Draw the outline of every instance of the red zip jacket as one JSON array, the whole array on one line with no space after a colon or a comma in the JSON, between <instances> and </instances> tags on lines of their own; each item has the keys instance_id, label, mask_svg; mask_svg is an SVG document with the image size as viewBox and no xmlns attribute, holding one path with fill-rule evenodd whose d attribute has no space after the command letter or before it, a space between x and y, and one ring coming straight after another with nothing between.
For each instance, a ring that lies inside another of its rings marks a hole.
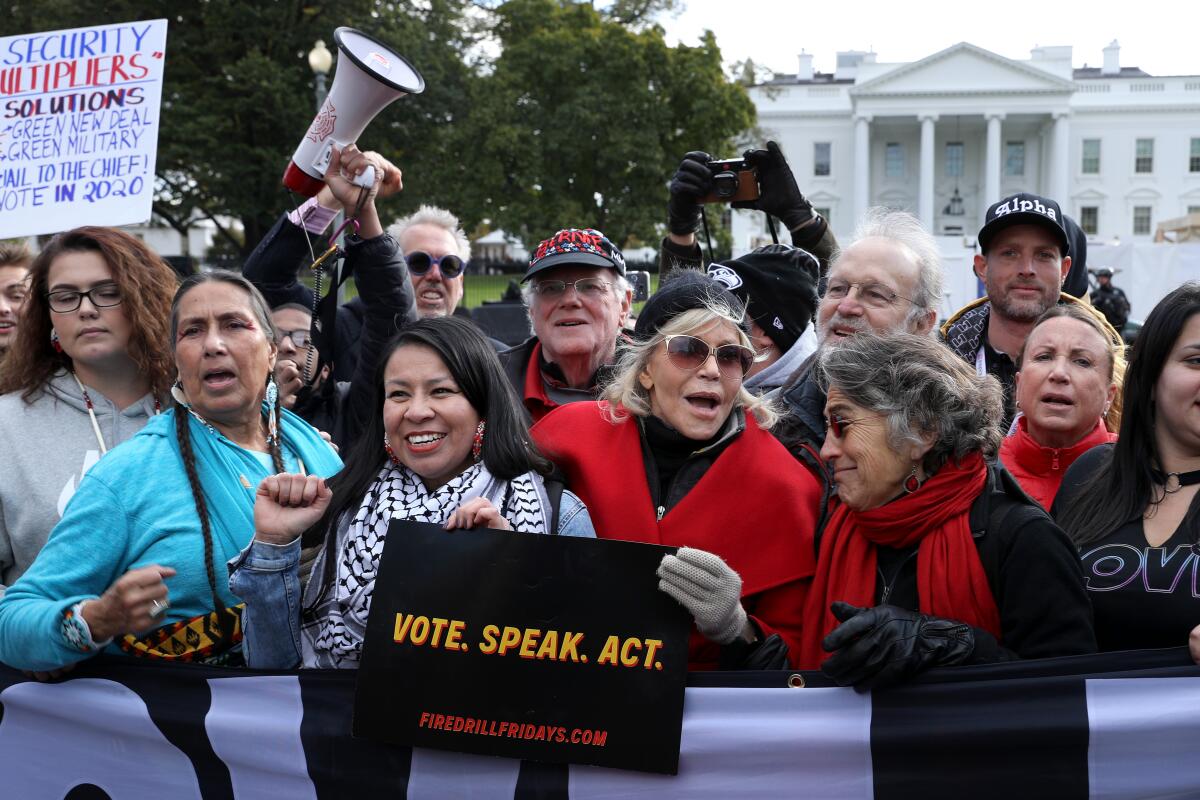
<instances>
[{"instance_id":1,"label":"red zip jacket","mask_svg":"<svg viewBox=\"0 0 1200 800\"><path fill-rule=\"evenodd\" d=\"M1053 503L1065 473L1078 457L1093 447L1117 440L1117 434L1108 432L1101 420L1082 440L1067 448L1049 448L1038 444L1028 432L1026 416L1018 419L1017 431L1004 439L1000 451L1000 460L1029 496L1048 510Z\"/></svg>"}]
</instances>

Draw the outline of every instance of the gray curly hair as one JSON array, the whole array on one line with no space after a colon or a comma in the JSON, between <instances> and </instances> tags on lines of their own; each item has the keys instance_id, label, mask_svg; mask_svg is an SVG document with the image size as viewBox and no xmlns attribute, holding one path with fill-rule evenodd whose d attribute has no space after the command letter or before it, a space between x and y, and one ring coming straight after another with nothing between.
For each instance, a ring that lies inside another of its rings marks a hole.
<instances>
[{"instance_id":1,"label":"gray curly hair","mask_svg":"<svg viewBox=\"0 0 1200 800\"><path fill-rule=\"evenodd\" d=\"M818 356L816 377L826 392L835 387L854 404L886 417L889 444L896 452L911 444L923 444L931 434L934 442L921 463L927 475L932 475L950 459L960 461L972 452L981 452L986 460L996 457L1002 438L1003 395L999 382L992 376L980 377L970 366L941 343L930 338L912 334L877 335L862 332L835 348L825 348Z\"/></svg>"}]
</instances>

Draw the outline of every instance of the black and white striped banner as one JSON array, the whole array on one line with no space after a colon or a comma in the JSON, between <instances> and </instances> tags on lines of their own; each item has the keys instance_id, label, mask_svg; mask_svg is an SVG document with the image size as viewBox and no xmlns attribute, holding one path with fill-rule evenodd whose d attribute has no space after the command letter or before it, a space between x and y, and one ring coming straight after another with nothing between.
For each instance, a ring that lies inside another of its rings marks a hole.
<instances>
[{"instance_id":1,"label":"black and white striped banner","mask_svg":"<svg viewBox=\"0 0 1200 800\"><path fill-rule=\"evenodd\" d=\"M317 671L280 674L188 667L167 668L114 659L84 664L61 683L42 684L0 667L0 797L18 799L265 798L534 798L793 797L857 800L897 798L1200 798L1200 671L1181 649L1062 659L944 670L905 688L863 696L806 673L804 688L789 688L789 673L693 674L687 691L679 775L663 776L592 767L560 766L385 745L350 738L354 673Z\"/></svg>"}]
</instances>

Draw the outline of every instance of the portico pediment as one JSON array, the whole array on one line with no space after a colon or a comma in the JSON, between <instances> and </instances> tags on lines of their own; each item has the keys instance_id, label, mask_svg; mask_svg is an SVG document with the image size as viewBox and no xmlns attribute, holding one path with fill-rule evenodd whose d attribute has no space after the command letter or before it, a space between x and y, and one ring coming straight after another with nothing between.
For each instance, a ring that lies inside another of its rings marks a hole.
<instances>
[{"instance_id":1,"label":"portico pediment","mask_svg":"<svg viewBox=\"0 0 1200 800\"><path fill-rule=\"evenodd\" d=\"M858 97L973 95L990 94L1064 94L1074 91L1073 82L1020 62L1012 60L963 41L919 61L903 65L867 80L851 89L851 94Z\"/></svg>"}]
</instances>

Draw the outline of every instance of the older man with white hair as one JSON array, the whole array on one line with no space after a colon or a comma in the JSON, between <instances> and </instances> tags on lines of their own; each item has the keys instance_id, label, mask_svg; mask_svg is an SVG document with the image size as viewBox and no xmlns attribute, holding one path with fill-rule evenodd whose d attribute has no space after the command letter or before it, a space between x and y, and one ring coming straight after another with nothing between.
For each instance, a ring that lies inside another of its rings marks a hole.
<instances>
[{"instance_id":1,"label":"older man with white hair","mask_svg":"<svg viewBox=\"0 0 1200 800\"><path fill-rule=\"evenodd\" d=\"M906 212L882 208L871 208L857 226L851 244L840 251L831 262L826 288L818 306L817 319L818 350L836 346L857 334L868 330L881 334L900 332L930 335L935 328L943 281L942 265L936 242L916 218ZM813 357L809 358L775 396L784 407L784 416L773 432L790 451L818 474L823 474L819 454L825 438L824 408L826 403L825 393L812 374Z\"/></svg>"}]
</instances>

